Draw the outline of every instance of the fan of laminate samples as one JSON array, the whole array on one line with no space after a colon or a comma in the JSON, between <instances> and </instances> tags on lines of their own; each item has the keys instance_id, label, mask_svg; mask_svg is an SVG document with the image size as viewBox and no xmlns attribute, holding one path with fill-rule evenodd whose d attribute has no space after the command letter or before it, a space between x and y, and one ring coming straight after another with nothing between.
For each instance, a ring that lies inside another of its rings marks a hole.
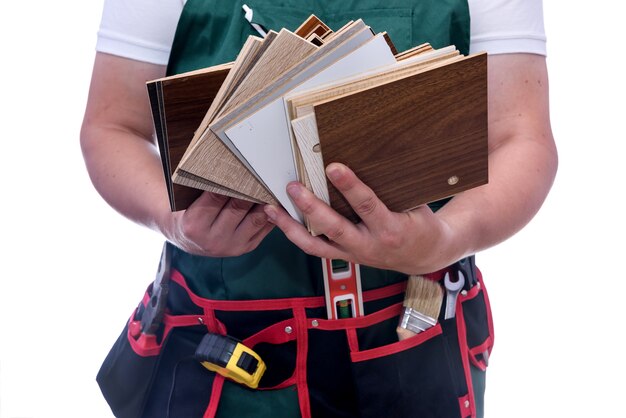
<instances>
[{"instance_id":1,"label":"fan of laminate samples","mask_svg":"<svg viewBox=\"0 0 626 418\"><path fill-rule=\"evenodd\" d=\"M295 31L268 31L264 38L250 36L233 62L150 81L147 85L172 210L184 210L204 190L261 203L281 204L295 219L306 224L306 220L289 199L285 189L290 181L299 180L340 213L357 223L357 215L324 176L324 166L332 162L346 163L392 211L405 211L487 183L487 54L481 53L464 56L453 46L436 49L425 43L398 54L386 33L376 34L361 20L351 22L334 32L316 17L312 16Z\"/></svg>"}]
</instances>

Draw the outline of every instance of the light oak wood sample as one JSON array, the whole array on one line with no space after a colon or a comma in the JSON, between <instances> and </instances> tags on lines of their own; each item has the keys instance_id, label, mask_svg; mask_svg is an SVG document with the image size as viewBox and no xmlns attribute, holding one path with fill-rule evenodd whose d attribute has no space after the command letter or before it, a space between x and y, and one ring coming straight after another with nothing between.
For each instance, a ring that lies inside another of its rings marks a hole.
<instances>
[{"instance_id":1,"label":"light oak wood sample","mask_svg":"<svg viewBox=\"0 0 626 418\"><path fill-rule=\"evenodd\" d=\"M201 134L198 140L180 163L176 171L177 175L183 172L197 178L203 178L254 198L272 203L276 202L273 195L241 156L237 149L227 142L220 140L210 129L205 129ZM287 30L281 30L276 38L248 72L223 106L216 118L223 114L229 114L232 110L263 90L272 81L312 52L318 48Z\"/></svg>"},{"instance_id":2,"label":"light oak wood sample","mask_svg":"<svg viewBox=\"0 0 626 418\"><path fill-rule=\"evenodd\" d=\"M261 95L255 100L251 100L233 114L211 125L210 129L216 133L223 141L232 143L238 150L290 215L299 221L303 221L301 215L285 191L286 185L297 178L291 145L290 130L283 99L284 94L299 88L311 88L317 84L327 83L335 77L345 77L360 71L366 71L378 66L383 66L395 60L382 36L375 37L370 28L362 25L362 21L354 23L357 30L347 29L344 34L326 43L297 66L287 72ZM374 53L366 53L370 48L377 49ZM266 158L271 152L271 159Z\"/></svg>"},{"instance_id":3,"label":"light oak wood sample","mask_svg":"<svg viewBox=\"0 0 626 418\"><path fill-rule=\"evenodd\" d=\"M194 133L193 138L173 175L173 181L178 184L257 202L276 204L278 203L265 187L246 169L238 158L220 141L214 136L207 140L205 152L209 153L211 157L205 161L213 167L211 174L205 178L183 170L180 166L194 148L199 140L206 135L209 124L222 109L224 105L251 70L258 62L260 58L277 37L277 32L270 31L262 41L255 37L249 37L237 58L232 69L204 117L200 125Z\"/></svg>"},{"instance_id":4,"label":"light oak wood sample","mask_svg":"<svg viewBox=\"0 0 626 418\"><path fill-rule=\"evenodd\" d=\"M335 33L313 16L296 31L269 32L266 39L250 37L235 61L220 68L221 83L208 89L192 88L190 83L176 94L190 97L163 96L176 90L173 86L196 81L197 76L217 70L217 66L149 82L149 90L161 155L173 210L185 209L203 189L260 203L282 204L295 219L306 222L294 208L284 189L288 181L298 179L317 195L355 223L359 219L324 176L324 164L333 161L345 162L367 183L392 210L403 211L487 183L486 59L483 53L463 58L453 46L436 50L426 43L397 54L388 36L384 43L390 59L387 63L325 78L319 76L376 37L363 21L350 22ZM181 126L181 120L192 115L180 103L191 100L194 93L212 96L204 98L194 122ZM276 159L294 174L272 175ZM270 171L258 170L269 165L254 159L260 156L270 162ZM168 138L187 147L172 148ZM184 200L182 189L192 191ZM241 128L254 133L241 135ZM269 114L281 116L270 120ZM276 136L284 139L271 142Z\"/></svg>"},{"instance_id":5,"label":"light oak wood sample","mask_svg":"<svg viewBox=\"0 0 626 418\"><path fill-rule=\"evenodd\" d=\"M183 156L182 160L186 159L191 148L192 150L204 131L208 128L209 124L222 108L224 104L242 80L256 63L265 50L266 50L276 37L277 33L273 31L269 31L264 39L253 36L249 36L233 64L230 72L224 81L200 124L195 131L192 140L189 145L188 149Z\"/></svg>"}]
</instances>

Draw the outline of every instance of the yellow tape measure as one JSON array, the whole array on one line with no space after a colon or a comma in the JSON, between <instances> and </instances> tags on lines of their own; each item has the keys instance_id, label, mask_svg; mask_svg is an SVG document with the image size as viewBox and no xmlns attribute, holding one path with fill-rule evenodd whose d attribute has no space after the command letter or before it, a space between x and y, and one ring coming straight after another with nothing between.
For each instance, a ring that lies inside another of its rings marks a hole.
<instances>
[{"instance_id":1,"label":"yellow tape measure","mask_svg":"<svg viewBox=\"0 0 626 418\"><path fill-rule=\"evenodd\" d=\"M195 353L195 357L206 368L228 378L252 388L257 388L265 370L266 366L259 355L236 339L226 335L210 334L206 334L203 338Z\"/></svg>"}]
</instances>

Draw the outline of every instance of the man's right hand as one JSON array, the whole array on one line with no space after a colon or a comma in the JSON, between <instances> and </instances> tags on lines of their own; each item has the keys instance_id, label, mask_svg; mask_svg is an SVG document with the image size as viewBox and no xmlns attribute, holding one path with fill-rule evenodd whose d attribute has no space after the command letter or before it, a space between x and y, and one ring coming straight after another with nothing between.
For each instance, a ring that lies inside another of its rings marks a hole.
<instances>
[{"instance_id":1,"label":"man's right hand","mask_svg":"<svg viewBox=\"0 0 626 418\"><path fill-rule=\"evenodd\" d=\"M218 257L237 256L252 251L275 226L268 222L262 205L205 191L200 197L185 210L173 213L173 225L170 231L168 238L173 244L190 253L205 256Z\"/></svg>"},{"instance_id":2,"label":"man's right hand","mask_svg":"<svg viewBox=\"0 0 626 418\"><path fill-rule=\"evenodd\" d=\"M111 206L130 220L160 232L177 247L194 254L208 256L236 256L253 250L269 232L273 228L263 211L263 206L205 191L187 210L171 213L160 157L153 134L154 129L145 82L165 76L165 67L106 54L98 53L95 60L89 97L81 133L81 143L87 169L96 189Z\"/></svg>"}]
</instances>

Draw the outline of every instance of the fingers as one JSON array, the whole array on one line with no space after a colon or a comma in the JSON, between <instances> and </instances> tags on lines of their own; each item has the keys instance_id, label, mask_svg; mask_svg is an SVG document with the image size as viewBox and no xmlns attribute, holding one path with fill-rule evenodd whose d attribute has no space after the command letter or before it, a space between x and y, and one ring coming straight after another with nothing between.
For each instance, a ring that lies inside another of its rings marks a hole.
<instances>
[{"instance_id":1,"label":"fingers","mask_svg":"<svg viewBox=\"0 0 626 418\"><path fill-rule=\"evenodd\" d=\"M312 236L309 232L306 227L295 220L283 209L271 205L266 205L265 211L269 220L283 231L287 238L309 255L334 259L350 259L350 255L339 246L332 242L327 241L319 236Z\"/></svg>"},{"instance_id":2,"label":"fingers","mask_svg":"<svg viewBox=\"0 0 626 418\"><path fill-rule=\"evenodd\" d=\"M319 199L300 183L294 182L287 185L287 191L297 207L299 208L311 226L313 230L320 234L325 235L329 240L339 243L354 243L359 241L358 232L353 223L339 214L324 202Z\"/></svg>"},{"instance_id":3,"label":"fingers","mask_svg":"<svg viewBox=\"0 0 626 418\"><path fill-rule=\"evenodd\" d=\"M237 242L250 244L254 238L257 243L261 241L257 237L264 237L272 229L273 225L269 223L261 205L251 202L239 199L231 198L223 207L216 218L211 227L211 234L214 238L227 240L228 239Z\"/></svg>"},{"instance_id":4,"label":"fingers","mask_svg":"<svg viewBox=\"0 0 626 418\"><path fill-rule=\"evenodd\" d=\"M223 208L228 203L229 197L209 192L204 192L188 207L184 214L184 221L186 225L190 225L194 228L203 229L211 226ZM192 233L194 231L188 231Z\"/></svg>"},{"instance_id":5,"label":"fingers","mask_svg":"<svg viewBox=\"0 0 626 418\"><path fill-rule=\"evenodd\" d=\"M326 174L338 191L343 195L364 224L373 230L383 221L389 218L391 213L384 204L369 187L364 184L349 168L342 164L336 163L330 163L326 169Z\"/></svg>"},{"instance_id":6,"label":"fingers","mask_svg":"<svg viewBox=\"0 0 626 418\"><path fill-rule=\"evenodd\" d=\"M368 246L365 232L383 221L390 219L390 213L373 191L360 181L352 171L342 164L331 164L326 171L330 179L337 188L346 198L363 222L357 225L341 215L324 202L319 199L310 191L299 182L292 182L287 187L288 194L307 220L312 230L328 238L329 242L311 236L307 229L289 217L283 215L283 211L276 211L281 215L272 220L287 236L294 243L307 253L328 258L338 258L351 259L349 254L357 252L363 253L363 248ZM267 211L269 217L277 216Z\"/></svg>"},{"instance_id":7,"label":"fingers","mask_svg":"<svg viewBox=\"0 0 626 418\"><path fill-rule=\"evenodd\" d=\"M234 233L239 236L249 238L249 241L254 244L254 247L273 229L274 225L268 221L268 218L263 209L264 205L254 204L252 207L238 225Z\"/></svg>"},{"instance_id":8,"label":"fingers","mask_svg":"<svg viewBox=\"0 0 626 418\"><path fill-rule=\"evenodd\" d=\"M328 258L338 258L352 261L356 253L365 254L373 246L367 239L376 230L386 232L383 236L396 237L392 214L369 187L359 180L354 173L342 164L334 163L327 166L327 175L334 185L344 196L362 221L358 226L342 216L308 190L300 182L292 182L287 187L287 191L314 231L321 236L312 236L307 228L295 220L285 211L279 207L257 205L251 202L206 192L187 210L186 236L197 242L208 253L241 253L253 248L270 232L274 224L278 226L290 240L308 254ZM363 259L373 258L370 254Z\"/></svg>"},{"instance_id":9,"label":"fingers","mask_svg":"<svg viewBox=\"0 0 626 418\"><path fill-rule=\"evenodd\" d=\"M211 256L230 256L239 255L254 249L271 230L274 226L269 223L261 205L240 199L232 198L209 192L204 192L184 213L181 227L183 235L189 246L194 246L194 253Z\"/></svg>"},{"instance_id":10,"label":"fingers","mask_svg":"<svg viewBox=\"0 0 626 418\"><path fill-rule=\"evenodd\" d=\"M219 213L214 222L214 226L221 225L234 225L238 227L240 223L244 220L248 213L255 204L252 202L234 198L230 198Z\"/></svg>"}]
</instances>

